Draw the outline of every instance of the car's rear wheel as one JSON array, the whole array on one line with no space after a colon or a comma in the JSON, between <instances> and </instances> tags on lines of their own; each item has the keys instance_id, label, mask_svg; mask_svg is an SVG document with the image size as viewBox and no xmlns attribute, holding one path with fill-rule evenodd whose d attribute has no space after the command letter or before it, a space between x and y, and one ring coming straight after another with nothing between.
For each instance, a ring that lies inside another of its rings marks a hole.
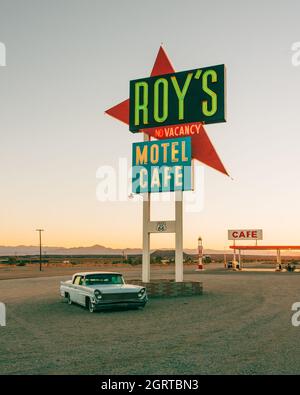
<instances>
[{"instance_id":1,"label":"car's rear wheel","mask_svg":"<svg viewBox=\"0 0 300 395\"><path fill-rule=\"evenodd\" d=\"M67 302L70 306L72 304L72 300L71 299L70 294L67 294L66 296Z\"/></svg>"},{"instance_id":2,"label":"car's rear wheel","mask_svg":"<svg viewBox=\"0 0 300 395\"><path fill-rule=\"evenodd\" d=\"M88 301L88 309L90 313L94 313L95 311L95 306L90 298Z\"/></svg>"},{"instance_id":3,"label":"car's rear wheel","mask_svg":"<svg viewBox=\"0 0 300 395\"><path fill-rule=\"evenodd\" d=\"M72 304L74 302L72 302L70 294L66 293L65 292L65 297L67 301L68 304Z\"/></svg>"}]
</instances>

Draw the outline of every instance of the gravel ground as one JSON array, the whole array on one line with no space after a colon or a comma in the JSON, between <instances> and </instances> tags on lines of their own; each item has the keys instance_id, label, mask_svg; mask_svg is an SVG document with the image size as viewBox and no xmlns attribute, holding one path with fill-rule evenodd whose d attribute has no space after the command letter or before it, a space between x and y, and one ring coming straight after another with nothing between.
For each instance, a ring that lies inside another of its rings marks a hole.
<instances>
[{"instance_id":1,"label":"gravel ground","mask_svg":"<svg viewBox=\"0 0 300 395\"><path fill-rule=\"evenodd\" d=\"M81 307L74 305L70 306L61 300L58 290L59 282L70 277L65 276L0 280L0 301L7 304L7 327L0 327L0 374L209 374L300 374L300 327L291 326L291 305L300 299L300 273L247 273L231 272L212 267L202 274L186 267L185 279L202 280L204 285L204 296L150 300L145 310L111 311L91 314ZM173 277L169 267L152 270L154 277L168 278ZM139 269L126 270L118 268L129 279L138 277Z\"/></svg>"}]
</instances>

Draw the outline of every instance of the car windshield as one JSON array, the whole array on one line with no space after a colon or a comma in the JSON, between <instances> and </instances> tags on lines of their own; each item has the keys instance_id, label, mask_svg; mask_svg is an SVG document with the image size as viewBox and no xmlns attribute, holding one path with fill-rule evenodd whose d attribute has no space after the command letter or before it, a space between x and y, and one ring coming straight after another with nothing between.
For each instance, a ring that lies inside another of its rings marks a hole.
<instances>
[{"instance_id":1,"label":"car windshield","mask_svg":"<svg viewBox=\"0 0 300 395\"><path fill-rule=\"evenodd\" d=\"M85 281L86 285L91 285L102 284L100 285L124 284L124 281L122 275L118 274L94 274L86 276Z\"/></svg>"}]
</instances>

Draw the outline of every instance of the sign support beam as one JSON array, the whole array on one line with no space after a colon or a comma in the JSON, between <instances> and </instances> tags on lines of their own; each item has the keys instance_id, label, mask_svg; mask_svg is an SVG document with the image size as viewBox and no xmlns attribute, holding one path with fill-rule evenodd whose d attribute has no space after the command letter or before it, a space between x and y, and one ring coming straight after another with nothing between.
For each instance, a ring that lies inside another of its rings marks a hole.
<instances>
[{"instance_id":1,"label":"sign support beam","mask_svg":"<svg viewBox=\"0 0 300 395\"><path fill-rule=\"evenodd\" d=\"M175 233L175 282L183 282L183 191L175 191L175 221L167 221L163 222L167 227L165 231L168 233ZM151 233L161 233L155 227L156 222L151 221L151 193L143 193L143 245L142 268L142 280L145 284L150 282L150 237ZM150 137L144 133L144 141L149 141Z\"/></svg>"},{"instance_id":2,"label":"sign support beam","mask_svg":"<svg viewBox=\"0 0 300 395\"><path fill-rule=\"evenodd\" d=\"M183 191L176 191L175 194L175 282L183 282Z\"/></svg>"},{"instance_id":3,"label":"sign support beam","mask_svg":"<svg viewBox=\"0 0 300 395\"><path fill-rule=\"evenodd\" d=\"M146 283L150 282L150 234L148 230L148 224L150 220L150 198L149 193L145 193L144 195L143 206L143 246L142 269L142 280L145 284Z\"/></svg>"},{"instance_id":4,"label":"sign support beam","mask_svg":"<svg viewBox=\"0 0 300 395\"><path fill-rule=\"evenodd\" d=\"M142 280L145 284L150 282L150 235L148 225L150 222L150 193L148 192L143 194L143 246L142 269ZM150 139L149 135L144 134L144 141L149 141Z\"/></svg>"},{"instance_id":5,"label":"sign support beam","mask_svg":"<svg viewBox=\"0 0 300 395\"><path fill-rule=\"evenodd\" d=\"M281 250L277 249L277 264L280 265L281 263Z\"/></svg>"}]
</instances>

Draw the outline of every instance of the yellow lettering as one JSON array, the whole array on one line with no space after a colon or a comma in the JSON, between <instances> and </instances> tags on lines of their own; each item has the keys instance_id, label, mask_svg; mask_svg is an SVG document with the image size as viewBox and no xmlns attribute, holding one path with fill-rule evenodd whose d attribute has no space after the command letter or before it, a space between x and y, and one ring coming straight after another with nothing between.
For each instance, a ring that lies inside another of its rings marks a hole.
<instances>
[{"instance_id":1,"label":"yellow lettering","mask_svg":"<svg viewBox=\"0 0 300 395\"><path fill-rule=\"evenodd\" d=\"M137 166L141 164L147 164L148 160L147 159L148 148L146 144L145 146L144 144L143 149L141 153L141 148L140 146L136 146L136 164Z\"/></svg>"},{"instance_id":2,"label":"yellow lettering","mask_svg":"<svg viewBox=\"0 0 300 395\"><path fill-rule=\"evenodd\" d=\"M170 143L162 143L161 146L163 149L163 162L166 163L167 163L167 147L169 147Z\"/></svg>"},{"instance_id":3,"label":"yellow lettering","mask_svg":"<svg viewBox=\"0 0 300 395\"><path fill-rule=\"evenodd\" d=\"M186 155L186 142L184 141L182 141L182 160L183 162L187 162L188 161L188 157Z\"/></svg>"},{"instance_id":4,"label":"yellow lettering","mask_svg":"<svg viewBox=\"0 0 300 395\"><path fill-rule=\"evenodd\" d=\"M175 148L176 145L177 147L179 143L177 142L173 142L172 145L172 162L178 162L178 158L177 156L179 152L179 150Z\"/></svg>"},{"instance_id":5,"label":"yellow lettering","mask_svg":"<svg viewBox=\"0 0 300 395\"><path fill-rule=\"evenodd\" d=\"M151 164L157 164L159 160L159 149L157 144L153 144L152 146L151 144L150 153L150 160Z\"/></svg>"}]
</instances>

